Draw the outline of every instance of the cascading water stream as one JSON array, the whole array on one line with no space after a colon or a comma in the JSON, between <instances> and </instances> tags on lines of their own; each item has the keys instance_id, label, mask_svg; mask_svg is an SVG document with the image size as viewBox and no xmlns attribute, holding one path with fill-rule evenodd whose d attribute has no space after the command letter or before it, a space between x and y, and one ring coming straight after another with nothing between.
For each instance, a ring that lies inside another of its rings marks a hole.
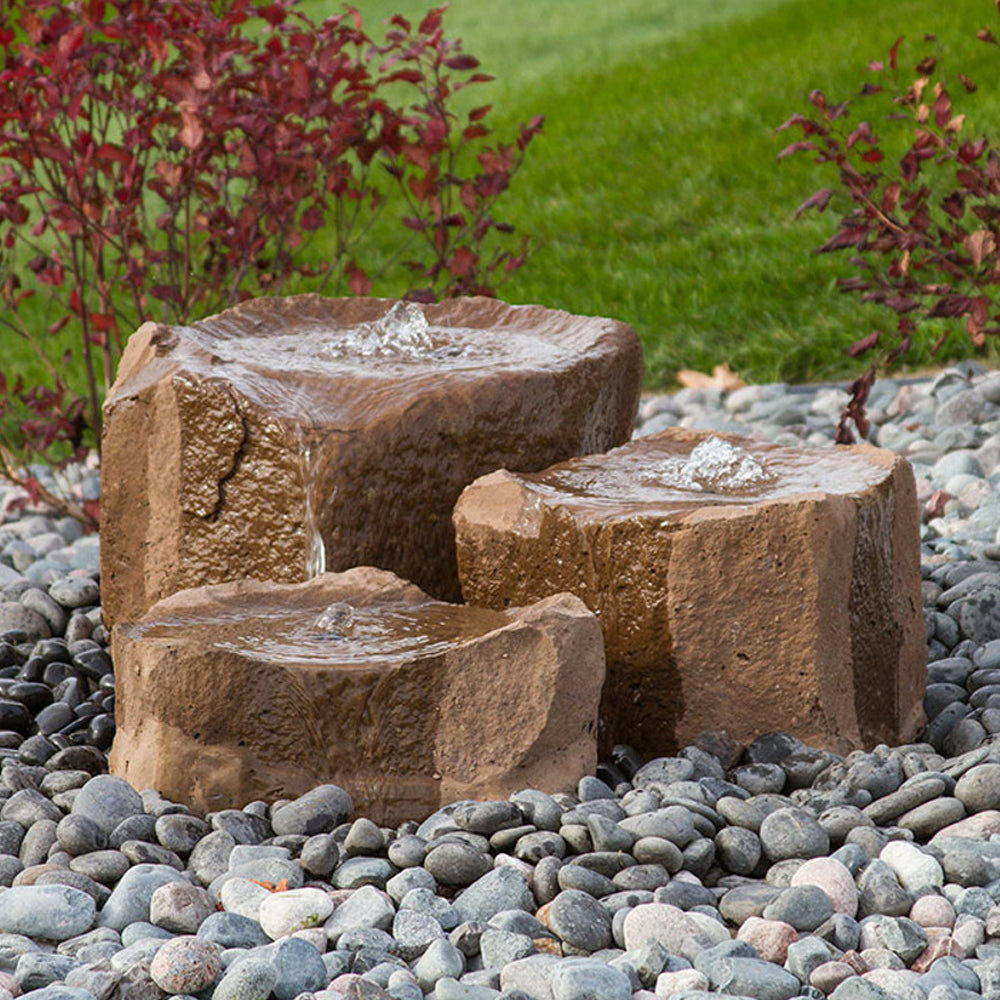
<instances>
[{"instance_id":1,"label":"cascading water stream","mask_svg":"<svg viewBox=\"0 0 1000 1000\"><path fill-rule=\"evenodd\" d=\"M422 310L415 302L398 301L380 320L345 330L338 339L328 341L319 348L318 354L325 362L359 358L372 359L419 360L433 353L437 347L429 334L429 326ZM323 494L323 484L320 480L315 446L308 443L299 432L298 451L304 493L305 577L310 579L326 571L326 547L319 527L318 510Z\"/></svg>"}]
</instances>

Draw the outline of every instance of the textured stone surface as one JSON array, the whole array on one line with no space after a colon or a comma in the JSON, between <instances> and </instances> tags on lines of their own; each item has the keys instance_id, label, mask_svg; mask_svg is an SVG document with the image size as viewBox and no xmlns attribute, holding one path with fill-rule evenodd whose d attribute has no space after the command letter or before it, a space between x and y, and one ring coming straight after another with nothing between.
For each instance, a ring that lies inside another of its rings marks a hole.
<instances>
[{"instance_id":1,"label":"textured stone surface","mask_svg":"<svg viewBox=\"0 0 1000 1000\"><path fill-rule=\"evenodd\" d=\"M372 564L391 570L441 599L459 599L450 513L462 487L498 467L535 471L572 456L603 450L628 440L637 407L642 370L641 347L633 330L621 322L484 299L458 299L423 307L430 326L461 329L468 356L412 361L378 358L326 361L322 351L342 330L381 319L392 303L370 299L327 299L311 296L258 299L184 328L146 324L131 337L105 406L102 458L102 597L106 621L134 621L159 599L185 588L245 578L292 582L305 580L308 527L306 480L315 486L310 508L325 544L327 570ZM310 461L300 461L301 442L309 446Z\"/></svg>"},{"instance_id":2,"label":"textured stone surface","mask_svg":"<svg viewBox=\"0 0 1000 1000\"><path fill-rule=\"evenodd\" d=\"M576 593L602 618L609 671L602 703L602 745L627 741L648 757L675 749L724 718L727 732L743 742L772 729L788 730L808 744L835 750L912 739L922 723L926 654L920 592L918 514L912 469L890 452L862 446L832 450L801 449L730 438L777 477L750 490L678 488L672 472L708 434L674 429L632 442L605 455L570 460L533 475L501 470L479 479L462 493L454 514L462 590L468 602L491 607L522 604L562 590Z\"/></svg>"},{"instance_id":3,"label":"textured stone surface","mask_svg":"<svg viewBox=\"0 0 1000 1000\"><path fill-rule=\"evenodd\" d=\"M295 585L240 582L186 591L157 604L139 624L114 627L117 733L110 759L112 770L138 788L150 786L198 811L220 810L256 799L291 798L328 781L348 789L358 813L385 823L429 813L443 804L471 796L502 798L523 787L568 791L596 765L596 720L604 669L600 627L595 617L571 594L558 595L530 607L501 612L450 605L428 599L419 589L382 570L360 568ZM332 604L353 607L353 624L341 635L316 632L316 618Z\"/></svg>"}]
</instances>

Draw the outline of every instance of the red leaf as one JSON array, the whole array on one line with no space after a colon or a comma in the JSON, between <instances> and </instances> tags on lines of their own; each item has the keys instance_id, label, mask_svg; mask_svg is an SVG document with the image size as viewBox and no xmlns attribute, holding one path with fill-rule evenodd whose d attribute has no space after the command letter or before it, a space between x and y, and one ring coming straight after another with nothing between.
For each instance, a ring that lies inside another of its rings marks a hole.
<instances>
[{"instance_id":1,"label":"red leaf","mask_svg":"<svg viewBox=\"0 0 1000 1000\"><path fill-rule=\"evenodd\" d=\"M353 295L361 297L366 296L370 293L372 285L371 281L365 273L357 266L355 262L351 261L347 266L348 284Z\"/></svg>"},{"instance_id":2,"label":"red leaf","mask_svg":"<svg viewBox=\"0 0 1000 1000\"><path fill-rule=\"evenodd\" d=\"M958 153L958 158L962 163L970 164L980 157L987 147L988 140L984 137L975 142L967 141L960 146Z\"/></svg>"},{"instance_id":3,"label":"red leaf","mask_svg":"<svg viewBox=\"0 0 1000 1000\"><path fill-rule=\"evenodd\" d=\"M431 198L435 191L436 185L436 179L431 173L422 177L413 177L409 178L408 184L410 191L414 198L420 201L426 201Z\"/></svg>"},{"instance_id":4,"label":"red leaf","mask_svg":"<svg viewBox=\"0 0 1000 1000\"><path fill-rule=\"evenodd\" d=\"M297 60L289 65L290 89L291 95L298 100L307 100L311 92L311 84L309 70L303 61Z\"/></svg>"},{"instance_id":5,"label":"red leaf","mask_svg":"<svg viewBox=\"0 0 1000 1000\"><path fill-rule=\"evenodd\" d=\"M871 149L864 153L861 158L865 163L880 163L884 158L884 156L880 150L876 149Z\"/></svg>"},{"instance_id":6,"label":"red leaf","mask_svg":"<svg viewBox=\"0 0 1000 1000\"><path fill-rule=\"evenodd\" d=\"M98 147L94 155L95 159L116 162L126 164L131 163L132 156L122 148L108 143L105 143Z\"/></svg>"},{"instance_id":7,"label":"red leaf","mask_svg":"<svg viewBox=\"0 0 1000 1000\"><path fill-rule=\"evenodd\" d=\"M471 122L475 122L479 121L487 115L492 108L492 105L485 105L475 108L469 112L468 119Z\"/></svg>"},{"instance_id":8,"label":"red leaf","mask_svg":"<svg viewBox=\"0 0 1000 1000\"><path fill-rule=\"evenodd\" d=\"M935 123L938 128L943 128L947 125L951 118L951 103L946 89L942 86L940 91L936 98L933 106Z\"/></svg>"},{"instance_id":9,"label":"red leaf","mask_svg":"<svg viewBox=\"0 0 1000 1000\"><path fill-rule=\"evenodd\" d=\"M476 69L480 64L478 60L470 55L460 54L449 58L444 61L446 66L451 69L458 71L466 71Z\"/></svg>"},{"instance_id":10,"label":"red leaf","mask_svg":"<svg viewBox=\"0 0 1000 1000\"><path fill-rule=\"evenodd\" d=\"M88 27L93 28L100 24L104 20L106 3L105 0L88 0L83 6L83 14L84 20Z\"/></svg>"},{"instance_id":11,"label":"red leaf","mask_svg":"<svg viewBox=\"0 0 1000 1000\"><path fill-rule=\"evenodd\" d=\"M826 208L833 193L833 188L823 188L816 192L803 202L797 209L794 216L798 218L807 210L813 208L818 211L822 211Z\"/></svg>"},{"instance_id":12,"label":"red leaf","mask_svg":"<svg viewBox=\"0 0 1000 1000\"><path fill-rule=\"evenodd\" d=\"M890 50L890 57L889 59L890 67L894 72L897 68L897 60L899 47L902 41L904 36L900 35L896 40Z\"/></svg>"},{"instance_id":13,"label":"red leaf","mask_svg":"<svg viewBox=\"0 0 1000 1000\"><path fill-rule=\"evenodd\" d=\"M101 333L115 329L115 322L113 316L102 313L90 312L88 319L89 326L94 333Z\"/></svg>"},{"instance_id":14,"label":"red leaf","mask_svg":"<svg viewBox=\"0 0 1000 1000\"><path fill-rule=\"evenodd\" d=\"M430 152L427 148L413 144L407 144L403 149L403 154L406 159L424 171L429 171L431 167L431 156Z\"/></svg>"},{"instance_id":15,"label":"red leaf","mask_svg":"<svg viewBox=\"0 0 1000 1000\"><path fill-rule=\"evenodd\" d=\"M956 317L964 314L970 305L969 297L962 295L947 295L938 299L927 313L927 317Z\"/></svg>"},{"instance_id":16,"label":"red leaf","mask_svg":"<svg viewBox=\"0 0 1000 1000\"><path fill-rule=\"evenodd\" d=\"M271 27L277 27L285 21L287 15L285 9L280 4L274 3L262 7L258 9L259 15L265 19Z\"/></svg>"},{"instance_id":17,"label":"red leaf","mask_svg":"<svg viewBox=\"0 0 1000 1000\"><path fill-rule=\"evenodd\" d=\"M943 199L942 204L943 210L950 216L957 220L962 218L965 209L963 195L958 192L953 192Z\"/></svg>"},{"instance_id":18,"label":"red leaf","mask_svg":"<svg viewBox=\"0 0 1000 1000\"><path fill-rule=\"evenodd\" d=\"M849 134L846 142L846 146L849 150L859 141L863 141L870 145L875 145L876 140L873 134L871 126L869 122L863 121Z\"/></svg>"},{"instance_id":19,"label":"red leaf","mask_svg":"<svg viewBox=\"0 0 1000 1000\"><path fill-rule=\"evenodd\" d=\"M783 149L777 156L778 162L790 155L800 152L815 150L818 148L814 142L801 140L790 144Z\"/></svg>"},{"instance_id":20,"label":"red leaf","mask_svg":"<svg viewBox=\"0 0 1000 1000\"><path fill-rule=\"evenodd\" d=\"M853 358L858 356L873 348L878 344L880 333L875 331L853 343L847 350L848 355Z\"/></svg>"},{"instance_id":21,"label":"red leaf","mask_svg":"<svg viewBox=\"0 0 1000 1000\"><path fill-rule=\"evenodd\" d=\"M477 261L477 255L470 249L466 247L461 247L457 249L448 265L449 272L454 276L460 278L468 276L473 270Z\"/></svg>"},{"instance_id":22,"label":"red leaf","mask_svg":"<svg viewBox=\"0 0 1000 1000\"><path fill-rule=\"evenodd\" d=\"M477 139L482 138L490 134L489 130L485 126L476 124L477 125L471 125L464 129L462 133L462 139L464 143L469 143Z\"/></svg>"},{"instance_id":23,"label":"red leaf","mask_svg":"<svg viewBox=\"0 0 1000 1000\"><path fill-rule=\"evenodd\" d=\"M310 231L315 231L321 229L324 224L324 214L321 206L317 205L313 205L303 211L299 218L299 225L303 230Z\"/></svg>"},{"instance_id":24,"label":"red leaf","mask_svg":"<svg viewBox=\"0 0 1000 1000\"><path fill-rule=\"evenodd\" d=\"M444 12L444 8L432 8L424 17L421 21L417 32L422 35L431 35L440 28L442 17Z\"/></svg>"}]
</instances>

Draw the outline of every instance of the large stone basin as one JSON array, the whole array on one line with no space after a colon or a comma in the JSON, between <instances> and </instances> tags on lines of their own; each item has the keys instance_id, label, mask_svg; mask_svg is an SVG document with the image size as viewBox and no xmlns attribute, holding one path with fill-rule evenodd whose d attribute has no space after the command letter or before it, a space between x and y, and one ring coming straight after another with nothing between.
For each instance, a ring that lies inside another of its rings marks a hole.
<instances>
[{"instance_id":1,"label":"large stone basin","mask_svg":"<svg viewBox=\"0 0 1000 1000\"><path fill-rule=\"evenodd\" d=\"M504 797L524 786L566 792L595 767L597 713L605 670L600 624L577 597L563 593L526 608L498 611L437 602L387 571L358 567L342 574L324 574L297 586L244 581L182 591L156 604L141 621L113 628L117 731L110 757L111 770L138 788L152 787L202 813L261 799L291 798L328 781L348 789L359 812L383 823L396 823L465 797Z\"/></svg>"},{"instance_id":2,"label":"large stone basin","mask_svg":"<svg viewBox=\"0 0 1000 1000\"><path fill-rule=\"evenodd\" d=\"M252 301L190 326L144 325L130 340L105 406L102 458L102 597L107 621L136 621L155 601L184 588L245 578L295 583L317 572L370 564L391 570L439 599L460 597L450 512L463 486L493 469L538 470L568 457L607 449L628 439L637 408L642 369L640 344L633 330L621 322L484 299L455 300L422 307L429 329L408 341L375 335L389 322L390 301L307 296Z\"/></svg>"},{"instance_id":3,"label":"large stone basin","mask_svg":"<svg viewBox=\"0 0 1000 1000\"><path fill-rule=\"evenodd\" d=\"M891 452L865 446L831 449L792 448L743 439L710 440L706 433L673 429L600 455L570 460L533 475L498 470L465 489L454 513L462 589L468 602L495 608L526 603L563 590L575 593L601 618L606 644L608 675L601 708L601 742L628 742L648 756L672 751L708 728L723 727L741 741L774 729L789 730L810 744L837 750L910 741L921 727L926 655L919 572L919 516L911 467Z\"/></svg>"}]
</instances>

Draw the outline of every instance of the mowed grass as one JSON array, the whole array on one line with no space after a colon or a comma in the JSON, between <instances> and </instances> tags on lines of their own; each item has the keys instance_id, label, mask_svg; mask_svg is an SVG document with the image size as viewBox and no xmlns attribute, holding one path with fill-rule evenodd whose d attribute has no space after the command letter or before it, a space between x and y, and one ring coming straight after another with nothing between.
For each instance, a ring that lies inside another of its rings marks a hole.
<instances>
[{"instance_id":1,"label":"mowed grass","mask_svg":"<svg viewBox=\"0 0 1000 1000\"><path fill-rule=\"evenodd\" d=\"M497 213L534 238L530 261L500 288L502 298L626 320L636 328L645 346L648 389L670 388L680 368L707 370L723 360L748 380L812 381L849 378L860 368L844 354L848 345L874 328L893 329L894 316L837 291L835 279L855 273L844 255L816 255L812 251L835 230L833 213L793 220L794 210L810 193L833 180L801 156L778 164L776 154L798 134L774 135L774 127L795 111L806 111L808 92L817 86L837 100L857 93L871 59L884 57L898 34L908 35L902 58L907 66L926 52L920 38L926 31L938 34L954 76L960 68L979 82L981 90L955 109L969 111L968 134L978 134L977 121L993 129L1000 113L999 52L974 40L977 28L997 21L990 0L954 0L946 9L927 0L901 0L880 6L844 0L592 0L455 0L445 16L446 34L459 37L496 81L468 90L470 103L493 103L492 123L500 139L513 140L519 122L544 113L547 123ZM375 0L359 4L367 31L378 38L384 20L396 11L417 21L430 0ZM6 372L29 362L26 349L0 328L0 365ZM306 0L300 5L315 20L342 9L328 0ZM381 256L391 257L403 232L383 227ZM937 361L969 350L959 335ZM910 352L911 367L932 363L925 349ZM376 283L374 294L399 294L391 283Z\"/></svg>"},{"instance_id":2,"label":"mowed grass","mask_svg":"<svg viewBox=\"0 0 1000 1000\"><path fill-rule=\"evenodd\" d=\"M503 203L503 213L537 240L533 257L500 291L503 298L624 319L636 328L644 344L649 388L670 387L679 368L709 369L723 360L749 380L811 381L852 377L860 363L846 358L846 346L873 329L893 330L895 316L836 290L836 278L855 273L844 254L818 255L813 252L836 228L833 212L794 219L794 210L811 192L833 180L802 155L778 164L776 154L799 134L773 130L794 111L807 111L807 93L816 86L838 100L856 93L866 78L869 60L883 58L900 33L909 36L901 51L907 67L927 52L922 34L936 33L954 77L960 68L982 85L958 110L970 111L970 135L978 122L996 123L1000 102L997 80L1000 52L975 40L976 29L997 20L992 3L960 0L946 9L923 0L869 6L852 0L648 0L615 4L547 3L544 17L531 16L532 3L456 0L444 22L498 79L490 86L499 134L512 135L517 122L541 111L547 124ZM955 336L936 360L923 348L910 353L911 368L969 352L964 336ZM364 4L367 28L392 5ZM422 6L411 2L403 12L417 16Z\"/></svg>"}]
</instances>

